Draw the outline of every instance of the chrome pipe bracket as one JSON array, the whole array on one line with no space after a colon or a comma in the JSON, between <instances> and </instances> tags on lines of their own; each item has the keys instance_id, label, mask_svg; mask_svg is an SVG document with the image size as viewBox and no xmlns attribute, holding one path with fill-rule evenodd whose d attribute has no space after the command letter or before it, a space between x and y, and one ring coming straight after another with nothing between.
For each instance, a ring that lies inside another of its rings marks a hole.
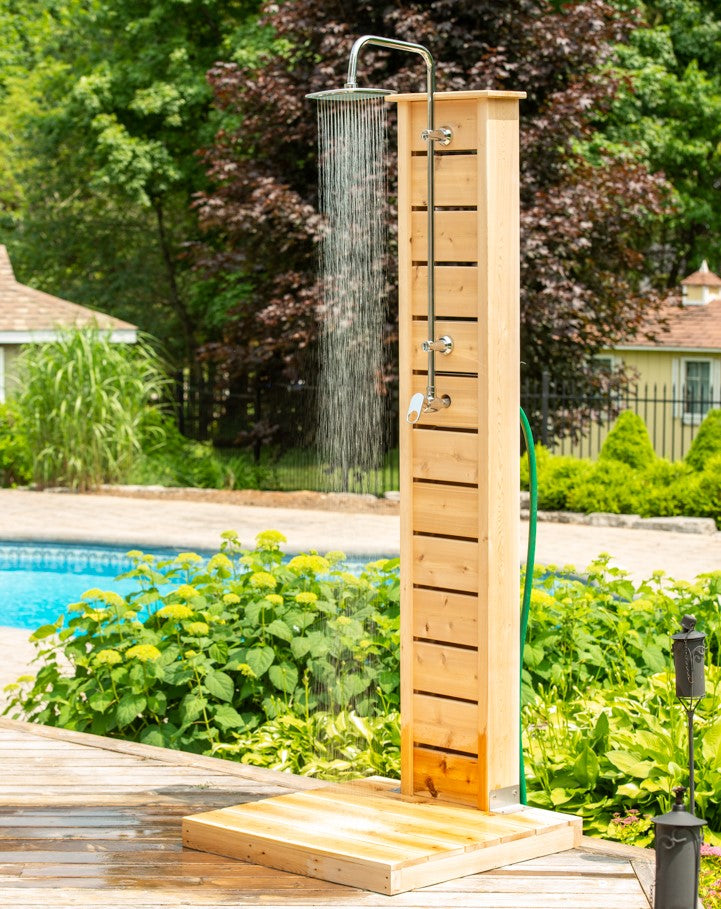
<instances>
[{"instance_id":1,"label":"chrome pipe bracket","mask_svg":"<svg viewBox=\"0 0 721 909\"><path fill-rule=\"evenodd\" d=\"M425 141L434 141L443 146L448 146L453 138L453 133L451 129L447 127L442 127L435 129L424 129L421 133L421 138Z\"/></svg>"},{"instance_id":2,"label":"chrome pipe bracket","mask_svg":"<svg viewBox=\"0 0 721 909\"><path fill-rule=\"evenodd\" d=\"M426 340L422 342L422 348L424 352L428 352L432 351L440 353L445 356L449 355L454 350L454 344L453 339L449 336L445 335L436 340Z\"/></svg>"},{"instance_id":3,"label":"chrome pipe bracket","mask_svg":"<svg viewBox=\"0 0 721 909\"><path fill-rule=\"evenodd\" d=\"M434 413L444 408L448 408L451 404L451 399L449 395L445 394L436 396L429 393L427 393L425 397L425 405L423 409L423 413Z\"/></svg>"}]
</instances>

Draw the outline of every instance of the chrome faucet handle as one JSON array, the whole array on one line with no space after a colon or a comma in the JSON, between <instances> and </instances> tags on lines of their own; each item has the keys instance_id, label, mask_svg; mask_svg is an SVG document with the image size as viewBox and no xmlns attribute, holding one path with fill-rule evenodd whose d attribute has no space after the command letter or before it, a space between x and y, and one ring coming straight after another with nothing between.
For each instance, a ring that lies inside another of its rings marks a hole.
<instances>
[{"instance_id":1,"label":"chrome faucet handle","mask_svg":"<svg viewBox=\"0 0 721 909\"><path fill-rule=\"evenodd\" d=\"M418 422L424 409L425 401L425 396L421 391L412 396L408 409L406 417L407 422L414 424Z\"/></svg>"},{"instance_id":2,"label":"chrome faucet handle","mask_svg":"<svg viewBox=\"0 0 721 909\"><path fill-rule=\"evenodd\" d=\"M446 355L452 353L454 347L454 343L451 337L447 335L445 335L436 340L429 339L422 342L422 348L424 352L434 351Z\"/></svg>"}]
</instances>

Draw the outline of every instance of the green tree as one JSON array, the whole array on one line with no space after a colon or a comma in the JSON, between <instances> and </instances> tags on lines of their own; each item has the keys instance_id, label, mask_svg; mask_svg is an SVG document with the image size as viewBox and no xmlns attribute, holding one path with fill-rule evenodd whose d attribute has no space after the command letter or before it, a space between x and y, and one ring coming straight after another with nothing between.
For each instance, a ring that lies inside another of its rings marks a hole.
<instances>
[{"instance_id":1,"label":"green tree","mask_svg":"<svg viewBox=\"0 0 721 909\"><path fill-rule=\"evenodd\" d=\"M256 23L257 0L56 0L29 0L16 15L24 23L35 22L36 38L18 62L10 61L2 111L12 130L15 183L22 188L12 232L5 233L22 280L131 320L160 337L181 362L192 363L198 346L211 335L217 315L186 251L197 233L191 200L206 181L196 153L216 131L205 73L217 58L232 56L236 46L241 60L268 39ZM13 1L5 0L0 28L7 27ZM11 114L23 98L20 115Z\"/></svg>"},{"instance_id":2,"label":"green tree","mask_svg":"<svg viewBox=\"0 0 721 909\"><path fill-rule=\"evenodd\" d=\"M605 148L643 163L653 172L663 172L674 191L675 211L663 221L656 249L657 270L672 288L706 257L714 268L720 268L721 210L719 199L721 173L721 7L716 0L650 0L635 5L642 22L616 50L615 61L608 73L621 85L605 116L599 120L604 129L594 139L594 149Z\"/></svg>"}]
</instances>

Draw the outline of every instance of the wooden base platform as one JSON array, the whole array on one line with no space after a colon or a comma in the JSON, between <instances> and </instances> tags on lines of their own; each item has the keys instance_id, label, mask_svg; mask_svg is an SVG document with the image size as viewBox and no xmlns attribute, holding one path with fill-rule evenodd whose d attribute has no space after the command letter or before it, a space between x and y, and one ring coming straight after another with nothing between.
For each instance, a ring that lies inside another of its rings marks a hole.
<instances>
[{"instance_id":1,"label":"wooden base platform","mask_svg":"<svg viewBox=\"0 0 721 909\"><path fill-rule=\"evenodd\" d=\"M475 809L434 802L405 800L388 790L370 794L361 787L330 787L285 795L198 814L183 819L183 846L324 880L391 895L573 848L581 842L581 818L527 807L512 814L486 814Z\"/></svg>"}]
</instances>

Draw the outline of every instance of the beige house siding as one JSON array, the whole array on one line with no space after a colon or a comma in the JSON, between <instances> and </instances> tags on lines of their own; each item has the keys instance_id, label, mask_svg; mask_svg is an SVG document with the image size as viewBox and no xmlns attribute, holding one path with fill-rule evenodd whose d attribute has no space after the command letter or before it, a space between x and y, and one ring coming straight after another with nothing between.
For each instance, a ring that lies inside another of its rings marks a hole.
<instances>
[{"instance_id":1,"label":"beige house siding","mask_svg":"<svg viewBox=\"0 0 721 909\"><path fill-rule=\"evenodd\" d=\"M2 386L0 389L0 402L5 400L13 394L13 390L15 383L15 366L21 349L20 345L4 345L0 347L0 362L2 365Z\"/></svg>"},{"instance_id":2,"label":"beige house siding","mask_svg":"<svg viewBox=\"0 0 721 909\"><path fill-rule=\"evenodd\" d=\"M645 422L656 453L671 460L680 460L687 453L703 417L703 413L690 413L684 405L684 382L686 374L686 363L706 362L710 364L711 400L695 401L694 410L707 412L711 407L721 407L721 351L645 349L618 348L601 352L600 358L611 358L615 366L622 363L637 377L626 398L621 400L621 409L629 409L637 413ZM579 439L564 438L557 449L574 456L596 458L612 426L608 421L608 414L600 414L602 423L591 426Z\"/></svg>"}]
</instances>

